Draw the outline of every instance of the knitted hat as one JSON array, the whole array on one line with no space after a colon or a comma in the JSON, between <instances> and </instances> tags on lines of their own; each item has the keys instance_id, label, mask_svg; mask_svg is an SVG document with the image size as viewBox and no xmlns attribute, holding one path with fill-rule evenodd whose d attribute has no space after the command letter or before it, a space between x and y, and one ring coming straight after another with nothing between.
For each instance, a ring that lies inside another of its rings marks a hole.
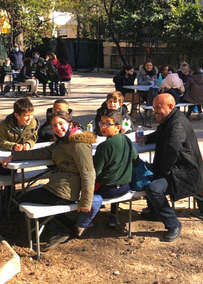
<instances>
[{"instance_id":1,"label":"knitted hat","mask_svg":"<svg viewBox=\"0 0 203 284\"><path fill-rule=\"evenodd\" d=\"M38 60L38 62L42 62L40 63L44 64L44 59L41 57L39 57Z\"/></svg>"}]
</instances>

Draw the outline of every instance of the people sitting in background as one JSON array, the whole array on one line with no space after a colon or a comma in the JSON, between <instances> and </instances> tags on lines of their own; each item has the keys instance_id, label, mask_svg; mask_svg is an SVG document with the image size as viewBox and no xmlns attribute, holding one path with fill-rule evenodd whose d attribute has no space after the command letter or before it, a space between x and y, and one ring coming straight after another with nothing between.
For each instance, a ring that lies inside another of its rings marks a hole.
<instances>
[{"instance_id":1,"label":"people sitting in background","mask_svg":"<svg viewBox=\"0 0 203 284\"><path fill-rule=\"evenodd\" d=\"M163 79L160 88L160 93L167 93L171 94L174 98L176 102L176 104L179 102L181 93L184 93L185 89L183 83L183 82L179 77L174 67L170 67L167 75L165 79Z\"/></svg>"},{"instance_id":2,"label":"people sitting in background","mask_svg":"<svg viewBox=\"0 0 203 284\"><path fill-rule=\"evenodd\" d=\"M58 67L58 73L60 76L62 81L71 81L71 78L73 73L71 65L67 62L69 61L65 59L60 59L59 62L60 60L60 65Z\"/></svg>"},{"instance_id":3,"label":"people sitting in background","mask_svg":"<svg viewBox=\"0 0 203 284\"><path fill-rule=\"evenodd\" d=\"M44 59L41 57L39 57L38 60L35 73L35 77L39 80L39 82L43 84L43 96L46 96L46 91L47 77L47 73L46 68L44 63Z\"/></svg>"},{"instance_id":4,"label":"people sitting in background","mask_svg":"<svg viewBox=\"0 0 203 284\"><path fill-rule=\"evenodd\" d=\"M185 102L193 103L197 105L199 114L195 117L196 120L203 119L202 107L203 103L203 73L201 73L201 67L198 65L193 65L191 68L191 74L188 78L185 84L185 91L182 101ZM193 106L189 106L188 112L187 113L187 117L189 118L193 110Z\"/></svg>"},{"instance_id":5,"label":"people sitting in background","mask_svg":"<svg viewBox=\"0 0 203 284\"><path fill-rule=\"evenodd\" d=\"M58 60L56 55L53 51L51 54L50 52L49 59L53 64L56 69L58 69L58 68L60 64L59 60Z\"/></svg>"},{"instance_id":6,"label":"people sitting in background","mask_svg":"<svg viewBox=\"0 0 203 284\"><path fill-rule=\"evenodd\" d=\"M47 72L47 77L48 81L47 81L49 84L50 91L50 95L56 95L54 94L58 95L58 82L61 81L61 78L58 73L56 68L54 66L52 62L51 61L47 61L46 65L45 65ZM53 86L54 83L54 88Z\"/></svg>"},{"instance_id":7,"label":"people sitting in background","mask_svg":"<svg viewBox=\"0 0 203 284\"><path fill-rule=\"evenodd\" d=\"M38 96L37 94L39 81L33 76L32 71L33 71L32 66L32 59L28 57L29 58L24 59L24 64L20 71L18 78L19 81L22 86L31 86L31 91L29 92L26 93L34 96Z\"/></svg>"},{"instance_id":8,"label":"people sitting in background","mask_svg":"<svg viewBox=\"0 0 203 284\"><path fill-rule=\"evenodd\" d=\"M161 74L162 78L162 80L165 79L168 73L169 69L170 66L167 64L163 65L159 68L159 71L157 75L157 78L159 78L159 74Z\"/></svg>"},{"instance_id":9,"label":"people sitting in background","mask_svg":"<svg viewBox=\"0 0 203 284\"><path fill-rule=\"evenodd\" d=\"M113 92L108 94L106 100L98 110L95 118L95 133L98 135L102 136L102 132L101 134L99 123L101 119L101 116L104 110L108 109L112 109L116 110L120 113L122 114L123 120L122 128L121 129L122 133L129 133L136 130L135 129L135 128L128 113L128 110L125 104L123 104L124 98L121 92L117 91L115 91Z\"/></svg>"},{"instance_id":10,"label":"people sitting in background","mask_svg":"<svg viewBox=\"0 0 203 284\"><path fill-rule=\"evenodd\" d=\"M72 116L72 109L69 109L69 105L67 101L64 99L57 99L54 103L52 108L48 108L46 112L46 122L43 124L41 126L38 132L38 141L36 142L44 142L53 141L55 140L55 136L52 128L50 124L50 118L52 115L54 113L61 110L66 112L70 115Z\"/></svg>"},{"instance_id":11,"label":"people sitting in background","mask_svg":"<svg viewBox=\"0 0 203 284\"><path fill-rule=\"evenodd\" d=\"M32 53L32 58L33 66L32 64L33 70L36 70L37 66L37 63L40 56L40 53L36 51Z\"/></svg>"},{"instance_id":12,"label":"people sitting in background","mask_svg":"<svg viewBox=\"0 0 203 284\"><path fill-rule=\"evenodd\" d=\"M178 76L182 79L183 83L185 83L190 75L190 71L189 64L185 62L183 62L180 66L180 68L181 69L177 70Z\"/></svg>"},{"instance_id":13,"label":"people sitting in background","mask_svg":"<svg viewBox=\"0 0 203 284\"><path fill-rule=\"evenodd\" d=\"M123 88L123 86L128 85L133 86L134 84L134 82L137 76L136 72L134 71L134 67L131 65L124 65L123 68L123 70L118 73L113 79L114 84L115 82L115 87L116 91L118 91L122 93L124 97L125 97L127 93L130 93L132 97L132 90L127 89Z\"/></svg>"},{"instance_id":14,"label":"people sitting in background","mask_svg":"<svg viewBox=\"0 0 203 284\"><path fill-rule=\"evenodd\" d=\"M91 144L96 142L95 136L93 133L89 132L78 133L78 128L77 123L73 122L71 117L65 111L59 111L51 115L50 122L53 130L57 138L55 142L50 146L25 152L15 152L10 156L2 161L2 165L6 168L8 163L12 160L41 160L42 158L47 159L52 159L57 167L55 171L50 174L49 182L35 189L29 190L20 196L19 203L27 202L54 205L64 205L78 201L78 212L83 213L84 217L92 210L92 202L94 190L95 176L95 170L93 165L92 150ZM57 244L68 239L69 235L63 231L52 219L46 225L49 234L49 238L46 246L44 246L44 251L48 250ZM79 215L77 226L78 229L84 225Z\"/></svg>"},{"instance_id":15,"label":"people sitting in background","mask_svg":"<svg viewBox=\"0 0 203 284\"><path fill-rule=\"evenodd\" d=\"M3 90L3 86L6 74L6 72L11 72L11 68L10 59L8 58L6 58L4 64L3 62L3 66L0 67L0 83L1 93Z\"/></svg>"},{"instance_id":16,"label":"people sitting in background","mask_svg":"<svg viewBox=\"0 0 203 284\"><path fill-rule=\"evenodd\" d=\"M158 70L156 66L154 66L152 60L148 59L149 60L146 60L144 64L139 66L138 81L138 85L150 85L154 83L154 82L157 78ZM148 91L139 91L139 95L141 96L144 101L147 101Z\"/></svg>"}]
</instances>

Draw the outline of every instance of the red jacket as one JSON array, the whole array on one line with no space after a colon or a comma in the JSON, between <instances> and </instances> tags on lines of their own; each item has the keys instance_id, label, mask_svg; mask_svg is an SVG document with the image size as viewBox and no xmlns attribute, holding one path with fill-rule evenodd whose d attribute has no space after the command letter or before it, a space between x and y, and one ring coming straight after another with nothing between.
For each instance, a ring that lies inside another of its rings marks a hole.
<instances>
[{"instance_id":1,"label":"red jacket","mask_svg":"<svg viewBox=\"0 0 203 284\"><path fill-rule=\"evenodd\" d=\"M64 65L65 64L60 64L58 67L58 72L59 74L62 79L67 78L71 78L73 73L72 71L72 67L68 64Z\"/></svg>"},{"instance_id":2,"label":"red jacket","mask_svg":"<svg viewBox=\"0 0 203 284\"><path fill-rule=\"evenodd\" d=\"M52 59L51 61L54 65L54 67L58 69L58 68L60 64L60 63L58 59Z\"/></svg>"}]
</instances>

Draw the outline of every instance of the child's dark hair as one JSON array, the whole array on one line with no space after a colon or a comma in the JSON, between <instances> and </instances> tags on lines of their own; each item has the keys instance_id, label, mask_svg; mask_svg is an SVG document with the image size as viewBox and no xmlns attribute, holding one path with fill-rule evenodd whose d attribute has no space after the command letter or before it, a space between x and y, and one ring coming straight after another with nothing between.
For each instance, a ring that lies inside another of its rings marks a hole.
<instances>
[{"instance_id":1,"label":"child's dark hair","mask_svg":"<svg viewBox=\"0 0 203 284\"><path fill-rule=\"evenodd\" d=\"M123 117L121 113L116 110L108 109L106 109L102 112L101 117L104 116L109 117L107 118L112 118L115 124L118 125L122 126L123 121Z\"/></svg>"},{"instance_id":2,"label":"child's dark hair","mask_svg":"<svg viewBox=\"0 0 203 284\"><path fill-rule=\"evenodd\" d=\"M122 104L124 100L124 98L121 92L117 91L115 91L110 93L109 93L106 98L107 101L112 98L115 100L113 101L117 101Z\"/></svg>"},{"instance_id":3,"label":"child's dark hair","mask_svg":"<svg viewBox=\"0 0 203 284\"><path fill-rule=\"evenodd\" d=\"M191 68L191 72L192 70L195 74L196 73L200 72L201 68L201 66L199 65L192 65Z\"/></svg>"},{"instance_id":4,"label":"child's dark hair","mask_svg":"<svg viewBox=\"0 0 203 284\"><path fill-rule=\"evenodd\" d=\"M25 58L23 62L25 66L31 65L29 64L33 61L32 60L30 57L26 57L28 58Z\"/></svg>"},{"instance_id":5,"label":"child's dark hair","mask_svg":"<svg viewBox=\"0 0 203 284\"><path fill-rule=\"evenodd\" d=\"M52 119L56 117L59 117L63 119L69 123L70 121L73 125L73 127L78 126L80 126L79 123L75 122L73 122L71 115L66 112L67 111L60 110L54 113L50 116L50 121L49 121L51 125L51 123Z\"/></svg>"},{"instance_id":6,"label":"child's dark hair","mask_svg":"<svg viewBox=\"0 0 203 284\"><path fill-rule=\"evenodd\" d=\"M69 103L64 99L56 99L58 100L54 101L54 104L60 103L61 104L66 104L68 107Z\"/></svg>"},{"instance_id":7,"label":"child's dark hair","mask_svg":"<svg viewBox=\"0 0 203 284\"><path fill-rule=\"evenodd\" d=\"M27 98L20 98L22 99L18 99L14 104L14 113L18 113L16 114L20 115L24 112L30 111L34 111L34 107L30 100Z\"/></svg>"}]
</instances>

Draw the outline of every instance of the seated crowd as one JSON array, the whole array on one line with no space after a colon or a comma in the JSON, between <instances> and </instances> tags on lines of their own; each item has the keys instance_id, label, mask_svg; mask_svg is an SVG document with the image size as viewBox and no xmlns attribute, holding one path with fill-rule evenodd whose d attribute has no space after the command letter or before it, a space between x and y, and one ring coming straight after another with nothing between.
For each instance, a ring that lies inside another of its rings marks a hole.
<instances>
[{"instance_id":1,"label":"seated crowd","mask_svg":"<svg viewBox=\"0 0 203 284\"><path fill-rule=\"evenodd\" d=\"M59 85L64 81L68 82L71 81L72 74L73 74L71 66L67 60L63 58L59 59L58 60L56 54L52 52L49 56L47 54L46 60L40 56L39 52L33 52L32 57L22 58L22 66L18 69L16 69L14 63L8 58L6 58L4 63L0 68L0 83L1 93L4 94L4 90L3 88L6 72L10 72L13 71L13 78L14 82L19 82L21 86L30 86L30 90L26 93L34 96L38 96L39 92L38 86L40 82L43 86L43 96L46 96L46 85L48 84L50 92L50 95L60 95L59 90Z\"/></svg>"},{"instance_id":2,"label":"seated crowd","mask_svg":"<svg viewBox=\"0 0 203 284\"><path fill-rule=\"evenodd\" d=\"M136 149L126 134L135 131L133 123L124 103L127 92L122 88L126 84L133 85L137 76L138 84L149 85L157 80L158 73L162 75L161 93L154 99L153 104L156 119L159 124L156 131L144 137L146 143L156 143L153 165L154 180L144 188L148 206L147 210L143 210L141 214L142 218L161 220L166 230L163 241L173 241L179 237L182 226L176 215L174 209L169 205L166 194L174 201L193 195L203 198L202 159L196 136L188 119L175 107L177 97L169 90L173 89L176 94L180 94L188 90L183 96L183 100L188 101L196 98L193 92L197 90L196 83L201 81L202 74L199 67L193 65L185 83L170 66L165 65L158 70L149 59L139 69L138 77L131 65L127 66L114 81L116 85L116 91L108 94L106 99L96 113L94 133L84 131L83 127L72 119L73 111L66 100L60 99L55 101L52 108L47 110L47 120L40 128L38 120L34 116L34 107L28 98L21 98L14 103L13 113L8 115L0 124L0 148L13 151L11 155L3 160L0 170L1 175L11 174L6 165L11 161L53 159L56 169L51 173L47 184L42 184L36 189L27 191L18 198L19 203L28 202L54 205L67 204L78 202L78 217L72 228L76 236L81 237L92 223L93 219L100 209L104 198L111 198L125 195L130 189L133 169L137 169L142 162ZM36 62L35 77L32 76L32 58L26 58L19 77L24 84L31 83L31 93L37 93L37 83L46 79L52 92L57 91L57 85L62 75L68 81L71 77L66 76L62 65L66 65L66 61L61 61L53 54L47 62L37 54L35 54ZM68 239L69 235L60 228L53 218L46 226L49 236L45 251ZM108 139L98 145L93 157L91 144L96 142L96 135L103 136ZM29 151L36 142L53 141L49 146ZM115 207L113 203L109 220L109 226L116 226ZM73 222L65 216L56 217L58 221L66 225ZM198 207L203 215L203 202L197 198ZM146 101L147 92L138 94ZM180 69L184 76L185 70Z\"/></svg>"}]
</instances>

